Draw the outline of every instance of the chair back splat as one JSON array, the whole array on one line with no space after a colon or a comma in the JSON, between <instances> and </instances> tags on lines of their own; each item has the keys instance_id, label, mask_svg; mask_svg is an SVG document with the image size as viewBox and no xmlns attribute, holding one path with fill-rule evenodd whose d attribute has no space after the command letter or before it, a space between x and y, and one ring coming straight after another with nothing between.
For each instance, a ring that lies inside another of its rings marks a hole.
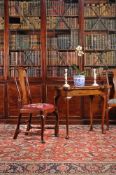
<instances>
[{"instance_id":1,"label":"chair back splat","mask_svg":"<svg viewBox=\"0 0 116 175\"><path fill-rule=\"evenodd\" d=\"M22 105L27 104L28 104L32 103L32 99L30 91L29 80L28 82L27 72L26 72L27 70L21 67L20 66L17 70L18 74L18 80L15 76L15 80L17 89L19 96L20 101Z\"/></svg>"},{"instance_id":2,"label":"chair back splat","mask_svg":"<svg viewBox=\"0 0 116 175\"><path fill-rule=\"evenodd\" d=\"M17 77L15 77L15 81L18 94L18 98L19 106L18 104L19 110L19 112L17 124L14 135L13 139L14 138L15 140L20 132L20 126L22 122L22 120L21 120L23 116L28 119L27 122L27 126L26 133L27 135L32 128L33 128L32 124L32 120L33 116L38 118L39 121L40 119L40 123L38 127L35 127L41 130L41 142L44 143L45 143L44 138L44 133L45 129L54 129L55 133L55 136L58 136L59 128L59 121L58 112L56 107L54 104L42 103L32 103L32 99L31 94L28 77L27 73L27 69L23 68L24 67L20 67L16 70L17 72ZM54 118L54 126L48 127L46 127L46 117L49 117L49 113L50 115L51 113Z\"/></svg>"}]
</instances>

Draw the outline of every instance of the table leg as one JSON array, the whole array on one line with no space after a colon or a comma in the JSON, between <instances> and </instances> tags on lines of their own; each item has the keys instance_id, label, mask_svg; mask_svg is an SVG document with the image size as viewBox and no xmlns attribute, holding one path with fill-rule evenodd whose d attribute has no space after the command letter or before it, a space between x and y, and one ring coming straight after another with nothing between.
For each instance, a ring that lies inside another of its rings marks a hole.
<instances>
[{"instance_id":1,"label":"table leg","mask_svg":"<svg viewBox=\"0 0 116 175\"><path fill-rule=\"evenodd\" d=\"M106 96L101 96L103 101L103 105L102 114L102 120L101 124L102 134L105 134L104 127L105 114L106 106Z\"/></svg>"},{"instance_id":2,"label":"table leg","mask_svg":"<svg viewBox=\"0 0 116 175\"><path fill-rule=\"evenodd\" d=\"M90 131L94 130L93 129L93 96L89 96L90 100Z\"/></svg>"},{"instance_id":3,"label":"table leg","mask_svg":"<svg viewBox=\"0 0 116 175\"><path fill-rule=\"evenodd\" d=\"M69 139L69 102L70 98L67 97L66 100L66 139Z\"/></svg>"}]
</instances>

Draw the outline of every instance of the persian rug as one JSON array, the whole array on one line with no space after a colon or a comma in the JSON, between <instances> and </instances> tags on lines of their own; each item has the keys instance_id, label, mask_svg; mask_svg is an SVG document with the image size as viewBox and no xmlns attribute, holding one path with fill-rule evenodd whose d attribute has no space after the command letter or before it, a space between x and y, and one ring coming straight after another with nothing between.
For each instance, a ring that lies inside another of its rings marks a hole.
<instances>
[{"instance_id":1,"label":"persian rug","mask_svg":"<svg viewBox=\"0 0 116 175\"><path fill-rule=\"evenodd\" d=\"M114 125L110 126L110 130L105 133L107 134L101 134L101 125L95 125L93 131L89 131L89 125L71 125L69 131L69 139L65 139L65 126L60 126L59 137L54 137L54 130L45 130L45 139L46 143L44 144L41 143L39 133L37 130L33 130L33 132L28 135L24 135L25 126L21 127L22 132L18 136L17 140L13 140L13 136L14 132L16 126L8 124L0 124L0 174L3 175L47 175L116 175L116 126Z\"/></svg>"}]
</instances>

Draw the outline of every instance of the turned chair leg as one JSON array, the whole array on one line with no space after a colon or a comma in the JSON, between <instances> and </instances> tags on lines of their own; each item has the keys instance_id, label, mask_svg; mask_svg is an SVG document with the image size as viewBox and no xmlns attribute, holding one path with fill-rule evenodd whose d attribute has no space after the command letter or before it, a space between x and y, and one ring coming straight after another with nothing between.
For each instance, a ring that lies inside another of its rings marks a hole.
<instances>
[{"instance_id":1,"label":"turned chair leg","mask_svg":"<svg viewBox=\"0 0 116 175\"><path fill-rule=\"evenodd\" d=\"M43 114L41 117L41 142L44 143L45 143L44 138L45 125L45 116Z\"/></svg>"},{"instance_id":2,"label":"turned chair leg","mask_svg":"<svg viewBox=\"0 0 116 175\"><path fill-rule=\"evenodd\" d=\"M18 117L18 121L17 124L14 135L13 139L16 139L20 131L20 126L22 114L20 113Z\"/></svg>"},{"instance_id":3,"label":"turned chair leg","mask_svg":"<svg viewBox=\"0 0 116 175\"><path fill-rule=\"evenodd\" d=\"M26 131L29 131L31 128L32 114L32 112L29 117L29 118Z\"/></svg>"},{"instance_id":4,"label":"turned chair leg","mask_svg":"<svg viewBox=\"0 0 116 175\"><path fill-rule=\"evenodd\" d=\"M58 112L56 110L54 113L56 118L55 125L55 136L58 137L59 135L59 121Z\"/></svg>"},{"instance_id":5,"label":"turned chair leg","mask_svg":"<svg viewBox=\"0 0 116 175\"><path fill-rule=\"evenodd\" d=\"M109 130L109 109L107 109L106 114L106 120L107 130Z\"/></svg>"}]
</instances>

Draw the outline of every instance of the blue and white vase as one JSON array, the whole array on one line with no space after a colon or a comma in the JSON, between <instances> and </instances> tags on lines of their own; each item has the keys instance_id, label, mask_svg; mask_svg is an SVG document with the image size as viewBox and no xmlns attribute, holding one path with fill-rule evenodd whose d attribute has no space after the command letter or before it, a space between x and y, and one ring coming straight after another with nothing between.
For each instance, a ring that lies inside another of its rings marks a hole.
<instances>
[{"instance_id":1,"label":"blue and white vase","mask_svg":"<svg viewBox=\"0 0 116 175\"><path fill-rule=\"evenodd\" d=\"M74 75L73 80L74 78L74 86L76 87L80 87L85 86L85 75Z\"/></svg>"}]
</instances>

